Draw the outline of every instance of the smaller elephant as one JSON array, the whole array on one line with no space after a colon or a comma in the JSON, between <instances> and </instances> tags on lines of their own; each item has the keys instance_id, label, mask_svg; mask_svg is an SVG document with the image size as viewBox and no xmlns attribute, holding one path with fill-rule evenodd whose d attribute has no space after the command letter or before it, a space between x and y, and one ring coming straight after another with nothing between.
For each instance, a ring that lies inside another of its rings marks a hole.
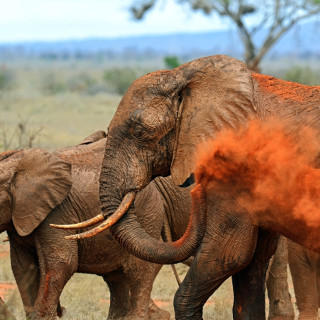
<instances>
[{"instance_id":1,"label":"smaller elephant","mask_svg":"<svg viewBox=\"0 0 320 320\"><path fill-rule=\"evenodd\" d=\"M7 231L10 242L11 265L21 296L27 317L31 319L54 319L62 314L59 298L64 286L75 272L88 273L101 275L110 289L111 299L108 319L170 319L169 313L156 307L150 298L153 281L161 266L141 260L130 254L115 240L108 230L95 237L77 241L66 241L63 236L75 234L76 230L68 231L51 228L49 224L57 221L62 224L74 223L94 217L100 212L99 194L99 175L106 141L105 133L91 135L78 146L56 150L52 153L39 149L31 149L4 153L0 155L0 232ZM183 233L187 226L191 208L190 188L183 189L176 187L170 177L157 179L138 194L134 203L139 221L151 236L159 239L163 228L164 219L170 219L171 234L174 238L176 232Z\"/></svg>"},{"instance_id":2,"label":"smaller elephant","mask_svg":"<svg viewBox=\"0 0 320 320\"><path fill-rule=\"evenodd\" d=\"M298 244L288 239L288 260L293 283L297 306L299 313L298 320L314 320L318 319L318 309L320 306L320 256L319 254L309 250Z\"/></svg>"}]
</instances>

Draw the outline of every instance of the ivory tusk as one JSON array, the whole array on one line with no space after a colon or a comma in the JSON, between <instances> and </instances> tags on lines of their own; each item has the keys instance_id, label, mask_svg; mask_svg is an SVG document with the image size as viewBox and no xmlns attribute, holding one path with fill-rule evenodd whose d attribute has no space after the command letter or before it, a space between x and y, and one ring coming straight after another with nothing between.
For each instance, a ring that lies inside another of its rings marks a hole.
<instances>
[{"instance_id":1,"label":"ivory tusk","mask_svg":"<svg viewBox=\"0 0 320 320\"><path fill-rule=\"evenodd\" d=\"M136 192L130 192L126 194L117 210L107 219L99 225L96 227L88 231L81 233L73 235L65 236L65 239L72 240L82 239L94 236L107 229L116 223L127 211L133 202L135 198Z\"/></svg>"},{"instance_id":2,"label":"ivory tusk","mask_svg":"<svg viewBox=\"0 0 320 320\"><path fill-rule=\"evenodd\" d=\"M88 227L96 224L104 220L104 216L101 212L100 214L92 218L82 222L74 224L64 225L50 224L50 227L54 227L54 228L70 230L73 229L78 229Z\"/></svg>"}]
</instances>

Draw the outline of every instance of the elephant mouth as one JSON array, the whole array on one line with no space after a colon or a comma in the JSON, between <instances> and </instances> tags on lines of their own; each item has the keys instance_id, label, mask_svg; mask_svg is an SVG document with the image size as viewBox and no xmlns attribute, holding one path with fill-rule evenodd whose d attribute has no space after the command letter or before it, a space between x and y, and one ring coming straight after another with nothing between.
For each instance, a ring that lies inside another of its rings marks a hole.
<instances>
[{"instance_id":1,"label":"elephant mouth","mask_svg":"<svg viewBox=\"0 0 320 320\"><path fill-rule=\"evenodd\" d=\"M74 224L64 225L50 224L50 226L56 228L60 229L69 230L84 228L95 225L100 222L104 221L96 227L90 230L77 234L73 235L65 236L65 239L74 240L82 239L91 237L96 235L109 228L115 224L128 210L134 201L136 195L136 191L131 191L126 194L123 199L121 203L115 212L110 216L108 218L102 213L88 220L78 223Z\"/></svg>"}]
</instances>

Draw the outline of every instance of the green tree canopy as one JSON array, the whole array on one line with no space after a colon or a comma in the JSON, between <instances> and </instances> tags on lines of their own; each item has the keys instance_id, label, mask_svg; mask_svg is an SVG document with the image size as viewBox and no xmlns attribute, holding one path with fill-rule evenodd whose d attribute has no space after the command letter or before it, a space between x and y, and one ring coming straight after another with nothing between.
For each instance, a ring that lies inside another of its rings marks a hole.
<instances>
[{"instance_id":1,"label":"green tree canopy","mask_svg":"<svg viewBox=\"0 0 320 320\"><path fill-rule=\"evenodd\" d=\"M298 22L316 15L320 13L320 0L174 0L181 5L187 5L194 10L199 10L210 16L213 12L217 12L220 16L227 17L233 22L237 29L244 47L244 60L252 70L259 71L259 64L266 54L279 39L284 34ZM137 0L132 2L131 11L136 19L142 19L146 13L154 7L158 0ZM256 40L257 32L263 30L263 39ZM256 19L252 18L254 14Z\"/></svg>"}]
</instances>

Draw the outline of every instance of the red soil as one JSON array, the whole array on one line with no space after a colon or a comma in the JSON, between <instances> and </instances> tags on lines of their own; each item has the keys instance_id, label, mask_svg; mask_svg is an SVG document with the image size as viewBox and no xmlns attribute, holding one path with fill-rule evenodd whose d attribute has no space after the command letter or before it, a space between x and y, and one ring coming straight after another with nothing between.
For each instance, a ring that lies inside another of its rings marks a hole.
<instances>
[{"instance_id":1,"label":"red soil","mask_svg":"<svg viewBox=\"0 0 320 320\"><path fill-rule=\"evenodd\" d=\"M284 99L289 99L300 102L303 102L306 96L312 97L315 94L319 94L320 90L320 86L311 86L303 85L298 83L286 81L269 76L255 73L254 72L253 77L259 81L261 90L272 93Z\"/></svg>"}]
</instances>

